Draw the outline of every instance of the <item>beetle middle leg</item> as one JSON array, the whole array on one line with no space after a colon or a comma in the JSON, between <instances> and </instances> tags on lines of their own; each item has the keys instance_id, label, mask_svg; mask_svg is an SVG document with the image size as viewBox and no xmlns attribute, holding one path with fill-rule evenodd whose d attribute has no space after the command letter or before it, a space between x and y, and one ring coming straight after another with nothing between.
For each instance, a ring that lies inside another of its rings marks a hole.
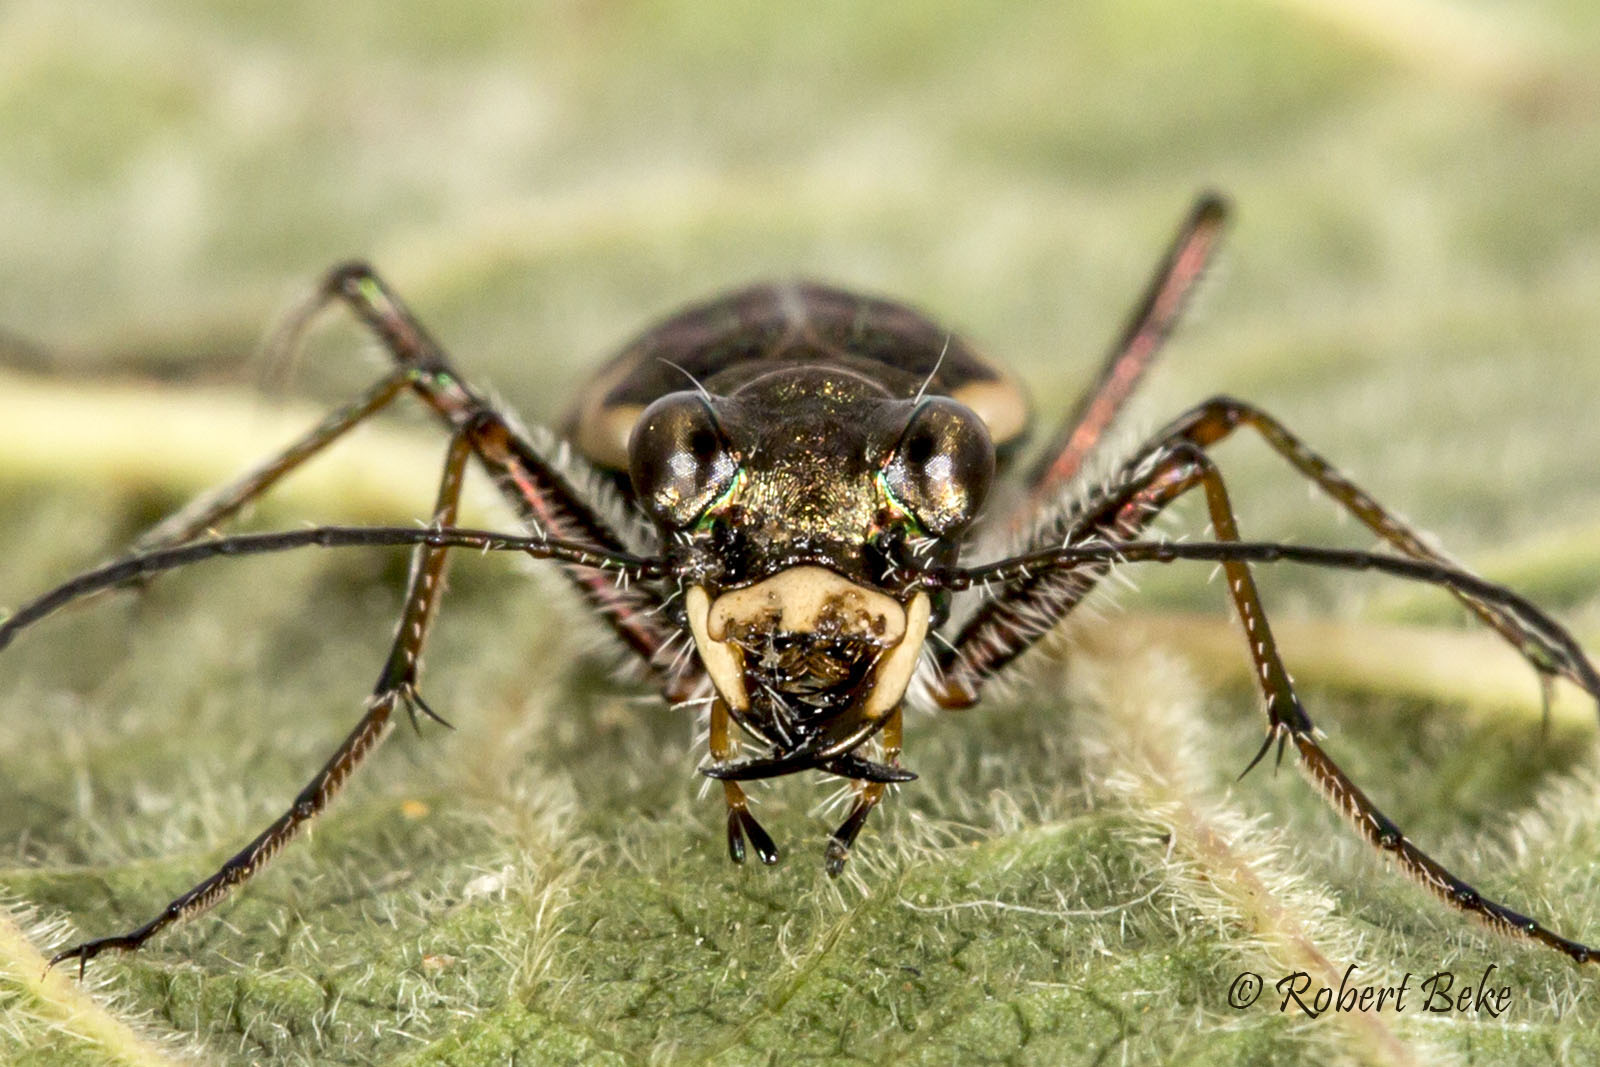
<instances>
[{"instance_id":1,"label":"beetle middle leg","mask_svg":"<svg viewBox=\"0 0 1600 1067\"><path fill-rule=\"evenodd\" d=\"M266 492L281 479L331 445L368 418L386 408L410 383L410 373L404 368L396 368L353 401L337 408L307 433L281 452L224 486L200 496L147 530L134 543L129 552L136 553L163 548L189 541L234 515Z\"/></svg>"},{"instance_id":2,"label":"beetle middle leg","mask_svg":"<svg viewBox=\"0 0 1600 1067\"><path fill-rule=\"evenodd\" d=\"M354 401L339 408L285 450L225 486L203 496L146 532L135 544L134 551L147 551L186 542L232 516L283 478L409 390L455 432L475 427L466 437L474 455L518 516L531 528L557 539L586 542L611 553L636 549L619 526L630 519L625 509L606 498L611 488L594 478L580 489L550 456L457 373L444 351L380 277L364 263L352 262L330 269L311 298L289 316L268 347L279 352L292 349L321 312L336 302L345 305L380 341L395 363L393 369ZM697 663L671 657L675 629L661 613L662 598L651 586L621 586L590 568L563 565L563 571L584 599L633 653L670 701L684 698L699 679Z\"/></svg>"},{"instance_id":3,"label":"beetle middle leg","mask_svg":"<svg viewBox=\"0 0 1600 1067\"><path fill-rule=\"evenodd\" d=\"M1207 400L1179 417L1157 436L1154 449L1171 448L1184 441L1208 450L1243 426L1254 430L1277 454L1382 539L1410 558L1454 566L1450 559L1432 546L1411 526L1377 502L1293 434L1281 422L1255 406L1225 395ZM1462 603L1520 652L1541 675L1559 674L1580 685L1585 684L1569 667L1551 656L1549 650L1505 611L1455 591Z\"/></svg>"},{"instance_id":4,"label":"beetle middle leg","mask_svg":"<svg viewBox=\"0 0 1600 1067\"><path fill-rule=\"evenodd\" d=\"M1173 454L1201 456L1241 427L1254 428L1275 451L1339 505L1406 557L1455 569L1460 567L1426 542L1420 533L1374 500L1274 418L1252 405L1221 395L1197 405L1164 428L1124 466L1118 478L1071 512L1055 514L1039 508L1030 550L1129 537L1146 527L1178 494L1146 476ZM943 703L957 707L974 701L985 678L996 674L1076 606L1107 569L1101 566L1066 575L1044 574L979 608L950 647L941 648L938 659L945 676ZM1543 679L1557 674L1587 688L1576 664L1509 609L1484 602L1452 586L1449 591L1520 653Z\"/></svg>"},{"instance_id":5,"label":"beetle middle leg","mask_svg":"<svg viewBox=\"0 0 1600 1067\"><path fill-rule=\"evenodd\" d=\"M1006 524L1009 531L1029 531L1035 549L1106 531L1104 517L1094 515L1095 500L1085 510L1063 515L1053 509L1053 500L1079 471L1133 392L1170 333L1210 259L1226 221L1227 205L1221 198L1206 194L1195 202L1096 378L1029 472L1025 496ZM1254 429L1273 450L1380 537L1409 557L1454 566L1450 560L1428 544L1417 531L1375 501L1269 414L1240 401L1221 395L1196 406L1163 429L1124 470L1124 481L1152 458L1185 443L1209 449L1243 426ZM1511 614L1451 590L1464 604L1523 654L1543 678L1558 674L1582 685L1582 679ZM1101 506L1118 491L1114 487L1098 499Z\"/></svg>"}]
</instances>

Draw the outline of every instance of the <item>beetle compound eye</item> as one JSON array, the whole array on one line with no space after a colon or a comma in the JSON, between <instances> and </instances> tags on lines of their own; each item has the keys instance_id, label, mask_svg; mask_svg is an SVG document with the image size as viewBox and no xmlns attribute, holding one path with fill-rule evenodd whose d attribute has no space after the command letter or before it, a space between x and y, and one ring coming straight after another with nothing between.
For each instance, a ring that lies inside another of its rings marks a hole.
<instances>
[{"instance_id":1,"label":"beetle compound eye","mask_svg":"<svg viewBox=\"0 0 1600 1067\"><path fill-rule=\"evenodd\" d=\"M639 500L656 520L670 526L690 526L730 486L737 472L737 463L708 404L699 393L683 392L663 396L648 407L636 422L629 441L630 477Z\"/></svg>"},{"instance_id":2,"label":"beetle compound eye","mask_svg":"<svg viewBox=\"0 0 1600 1067\"><path fill-rule=\"evenodd\" d=\"M929 532L940 536L960 529L972 521L984 501L995 469L994 447L985 425L972 411L954 400L941 397L927 400L916 408L882 471L884 484L895 500Z\"/></svg>"}]
</instances>

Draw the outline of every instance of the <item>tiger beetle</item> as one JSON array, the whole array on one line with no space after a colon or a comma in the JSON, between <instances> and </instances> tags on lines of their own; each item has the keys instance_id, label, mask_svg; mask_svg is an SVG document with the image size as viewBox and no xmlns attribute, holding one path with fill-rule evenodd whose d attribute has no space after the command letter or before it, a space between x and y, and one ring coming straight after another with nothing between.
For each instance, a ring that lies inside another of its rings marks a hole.
<instances>
[{"instance_id":1,"label":"tiger beetle","mask_svg":"<svg viewBox=\"0 0 1600 1067\"><path fill-rule=\"evenodd\" d=\"M723 784L729 857L777 863L779 850L753 814L742 782L816 770L848 780L854 802L823 852L827 873L837 876L887 786L915 779L901 764L904 707L965 708L1081 602L1115 566L1201 560L1220 566L1243 629L1266 712L1266 736L1247 769L1292 744L1302 770L1365 839L1446 902L1469 915L1588 963L1600 954L1481 894L1419 849L1329 757L1289 678L1258 595L1250 565L1281 562L1375 572L1443 587L1518 651L1547 685L1559 676L1600 699L1600 674L1566 630L1522 596L1463 570L1257 407L1220 395L1163 427L1103 481L1084 487L1083 469L1167 337L1217 245L1228 210L1211 194L1195 203L1120 336L1066 422L1007 491L991 493L991 482L1018 463L1031 418L1019 383L955 335L906 305L810 283L756 285L687 309L648 330L602 368L572 406L561 435L525 430L459 375L444 351L368 265L339 265L282 328L275 343L291 349L323 308L342 303L371 331L394 361L386 375L278 455L157 524L121 559L60 585L0 623L0 644L72 600L204 560L317 546L415 546L398 632L359 722L284 813L220 868L135 930L65 948L50 964L137 949L157 933L212 906L256 873L326 807L393 725L396 709L437 718L418 692L419 657L439 603L449 549L506 550L553 561L667 700L707 716L710 762L699 771ZM325 527L225 537L213 531L291 471L404 394L436 413L450 436L431 524L425 527ZM1212 446L1245 427L1394 550L1366 552L1242 540ZM476 461L521 518L519 535L456 526L463 474ZM1208 508L1213 541L1140 538L1167 506L1198 487ZM991 561L962 564L963 548Z\"/></svg>"}]
</instances>

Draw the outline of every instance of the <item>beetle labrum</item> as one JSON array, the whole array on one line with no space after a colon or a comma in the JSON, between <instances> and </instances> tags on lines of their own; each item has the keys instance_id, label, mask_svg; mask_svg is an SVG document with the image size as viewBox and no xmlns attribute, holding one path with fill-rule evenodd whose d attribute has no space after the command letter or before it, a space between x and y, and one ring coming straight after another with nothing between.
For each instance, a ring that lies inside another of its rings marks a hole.
<instances>
[{"instance_id":1,"label":"beetle labrum","mask_svg":"<svg viewBox=\"0 0 1600 1067\"><path fill-rule=\"evenodd\" d=\"M601 370L568 415L565 438L523 431L461 378L439 346L373 271L359 262L335 268L279 335L291 346L321 310L342 303L380 340L395 365L374 385L277 456L156 525L123 558L58 586L0 623L0 649L22 629L74 599L203 560L312 546L415 545L398 632L361 720L284 814L222 866L138 929L65 948L50 963L136 949L162 929L207 909L249 878L317 815L393 725L396 710L436 717L418 692L418 659L437 607L449 549L505 550L554 561L669 701L707 710L711 762L700 771L723 784L730 858L777 862L778 848L753 815L742 782L815 769L851 781L854 803L824 848L827 872L837 875L886 786L916 777L901 767L903 706L965 707L1082 600L1115 565L1202 560L1222 567L1266 706L1267 735L1249 766L1292 745L1301 768L1365 839L1453 907L1587 963L1600 954L1479 893L1417 848L1327 756L1279 656L1250 568L1273 561L1378 572L1444 587L1527 659L1544 681L1564 677L1600 699L1600 674L1565 629L1519 595L1460 569L1261 410L1224 396L1205 401L1160 430L1097 488L1068 492L1176 321L1219 237L1227 210L1219 197L1203 196L1192 209L1104 365L1059 433L1039 452L1011 501L982 515L993 475L1015 464L1030 420L1021 388L955 336L906 306L813 284L758 285L684 311L649 330ZM290 471L405 393L420 399L445 425L450 437L432 524L426 527L327 527L222 537L212 531ZM1395 551L1354 551L1241 540L1222 477L1206 450L1241 427L1253 428L1274 451ZM519 536L454 526L464 471L472 461L485 469L526 526ZM1215 541L1141 540L1152 519L1179 496L1202 490ZM960 551L987 531L1019 546L992 562L962 565ZM758 751L744 756L737 729Z\"/></svg>"}]
</instances>

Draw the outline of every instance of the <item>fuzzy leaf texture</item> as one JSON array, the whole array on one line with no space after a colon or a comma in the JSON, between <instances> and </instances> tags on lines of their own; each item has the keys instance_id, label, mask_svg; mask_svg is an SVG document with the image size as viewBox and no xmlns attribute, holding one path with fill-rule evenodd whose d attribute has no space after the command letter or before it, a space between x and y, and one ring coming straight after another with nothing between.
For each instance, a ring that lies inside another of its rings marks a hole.
<instances>
[{"instance_id":1,"label":"fuzzy leaf texture","mask_svg":"<svg viewBox=\"0 0 1600 1067\"><path fill-rule=\"evenodd\" d=\"M0 28L0 602L10 606L115 553L160 515L268 453L380 373L368 339L335 314L272 391L251 355L298 289L352 254L372 260L470 375L531 421L553 426L592 368L658 314L756 277L814 276L910 300L961 330L1028 384L1045 428L1071 407L1194 193L1221 188L1239 209L1222 264L1108 450L1219 391L1258 403L1467 563L1529 595L1600 649L1600 216L1593 211L1600 25L1586 2L1251 0L923 5L511 4L237 5L10 0ZM842 880L821 873L831 786L795 779L758 789L758 809L786 855L778 869L728 865L718 795L701 795L693 722L614 674L618 659L556 579L506 559L458 559L424 672L424 695L457 729L401 727L314 831L223 907L130 955L40 977L50 951L142 923L279 813L359 715L398 612L404 553L312 552L211 564L63 613L0 654L0 1061L8 1064L991 1063L1594 1063L1600 1060L1600 970L1482 931L1385 868L1287 764L1236 780L1264 728L1241 637L1205 567L1129 569L1136 591L1099 599L981 709L908 722L906 764L921 775L875 813ZM1559 688L1545 729L1533 674L1442 594L1366 577L1269 569L1261 583L1287 661L1333 755L1412 837L1483 890L1590 944L1600 941L1600 782L1593 706ZM407 408L360 432L247 516L246 529L425 517L444 450L436 427ZM1370 542L1254 439L1217 449L1247 536L1364 547ZM1362 986L1445 972L1511 989L1505 1013L1328 1013L1279 1012L1274 982L1295 970L1335 987L1349 965ZM1248 970L1269 984L1253 1007L1230 1007L1229 984ZM1190 502L1162 530L1201 537L1205 513ZM509 521L479 485L472 521Z\"/></svg>"}]
</instances>

